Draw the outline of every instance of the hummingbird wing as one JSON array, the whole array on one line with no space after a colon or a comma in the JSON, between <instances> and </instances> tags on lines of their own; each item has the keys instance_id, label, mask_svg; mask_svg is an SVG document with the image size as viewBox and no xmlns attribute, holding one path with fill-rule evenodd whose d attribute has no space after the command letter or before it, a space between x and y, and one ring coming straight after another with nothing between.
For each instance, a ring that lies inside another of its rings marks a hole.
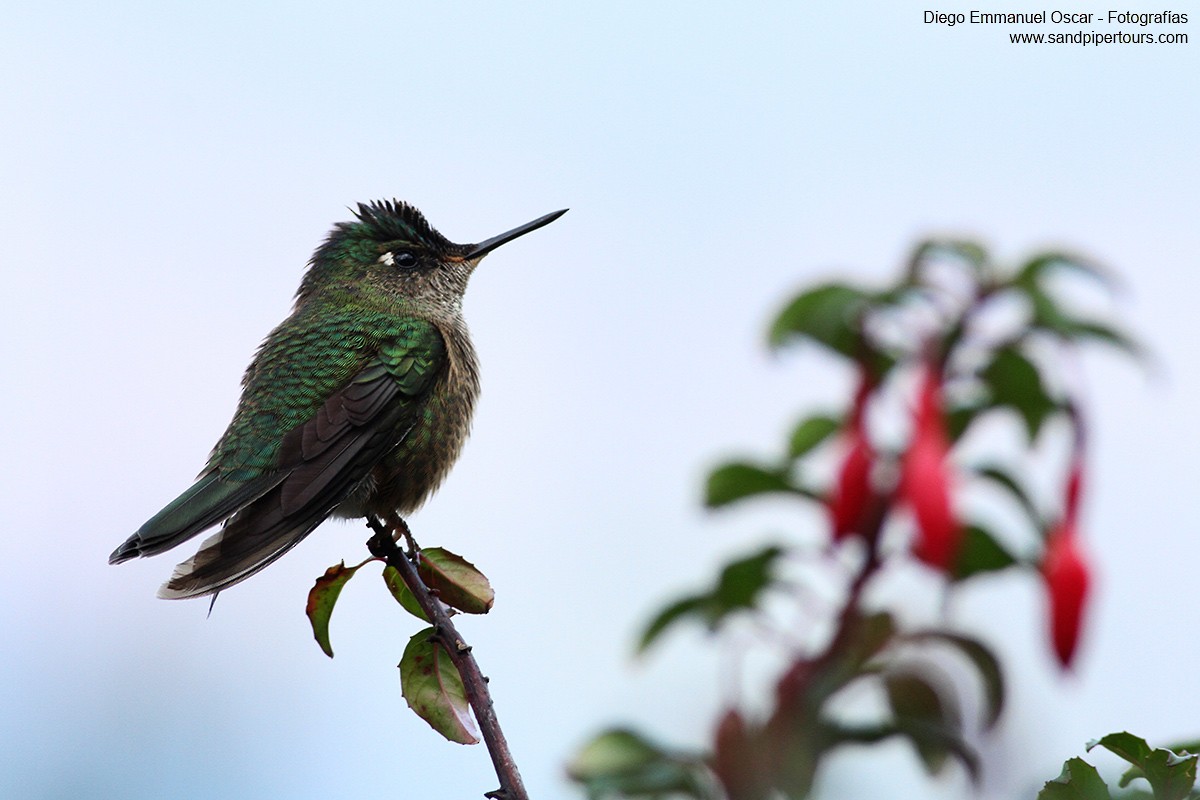
<instances>
[{"instance_id":1,"label":"hummingbird wing","mask_svg":"<svg viewBox=\"0 0 1200 800\"><path fill-rule=\"evenodd\" d=\"M399 333L380 345L361 368L313 409L307 419L287 431L274 449L268 471L239 481L229 476L244 477L245 469L215 468L153 518L112 554L111 562L164 551L225 518L226 525L203 543L197 554L177 566L171 578L159 591L159 597L183 598L215 593L252 575L274 561L318 526L368 475L372 467L402 440L422 416L429 389L447 364L443 337L432 324L409 319ZM256 409L271 405L271 398L259 399Z\"/></svg>"}]
</instances>

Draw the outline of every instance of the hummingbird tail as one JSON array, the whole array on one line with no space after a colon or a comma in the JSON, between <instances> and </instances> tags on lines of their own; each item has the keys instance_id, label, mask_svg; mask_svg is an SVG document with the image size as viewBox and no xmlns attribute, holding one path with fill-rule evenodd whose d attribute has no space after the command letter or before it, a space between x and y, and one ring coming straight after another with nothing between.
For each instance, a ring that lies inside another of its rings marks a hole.
<instances>
[{"instance_id":1,"label":"hummingbird tail","mask_svg":"<svg viewBox=\"0 0 1200 800\"><path fill-rule=\"evenodd\" d=\"M202 478L143 525L110 555L109 564L116 564L141 556L150 556L165 552L230 517L240 508L257 499L280 483L286 475L266 475L253 480L241 482L225 481L211 473Z\"/></svg>"},{"instance_id":2,"label":"hummingbird tail","mask_svg":"<svg viewBox=\"0 0 1200 800\"><path fill-rule=\"evenodd\" d=\"M258 503L246 508L235 516L219 531L205 540L195 555L177 565L170 579L159 588L158 597L166 599L183 599L214 594L250 577L273 562L297 544L323 521L325 515L311 515L299 520L282 515L278 503Z\"/></svg>"}]
</instances>

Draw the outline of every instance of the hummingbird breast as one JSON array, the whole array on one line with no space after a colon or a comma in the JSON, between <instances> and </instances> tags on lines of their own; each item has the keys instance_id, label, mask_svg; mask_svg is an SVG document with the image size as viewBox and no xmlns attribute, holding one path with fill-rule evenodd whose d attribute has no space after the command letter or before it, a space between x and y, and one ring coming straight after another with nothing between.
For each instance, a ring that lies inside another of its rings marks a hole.
<instances>
[{"instance_id":1,"label":"hummingbird breast","mask_svg":"<svg viewBox=\"0 0 1200 800\"><path fill-rule=\"evenodd\" d=\"M357 517L395 513L406 515L417 509L440 486L460 454L469 434L473 412L480 390L479 371L477 357L464 323L459 320L452 324L437 324L446 345L447 364L430 391L418 420L402 439L371 471L367 477L336 510L338 516Z\"/></svg>"}]
</instances>

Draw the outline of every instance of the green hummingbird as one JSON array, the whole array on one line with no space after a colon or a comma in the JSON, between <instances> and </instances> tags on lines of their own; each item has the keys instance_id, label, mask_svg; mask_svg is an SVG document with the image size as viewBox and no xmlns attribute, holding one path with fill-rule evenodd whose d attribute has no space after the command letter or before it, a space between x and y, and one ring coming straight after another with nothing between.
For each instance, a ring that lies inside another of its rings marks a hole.
<instances>
[{"instance_id":1,"label":"green hummingbird","mask_svg":"<svg viewBox=\"0 0 1200 800\"><path fill-rule=\"evenodd\" d=\"M223 522L192 557L179 564L158 595L174 599L214 594L253 575L288 551L331 515L346 518L412 513L440 485L465 444L480 385L477 359L460 308L469 278L482 258L497 247L560 218L565 208L476 244L456 244L443 237L414 206L395 200L358 205L355 221L338 223L310 260L290 316L265 339L243 377L243 390L234 417L195 483L143 525L110 555L110 564L161 553Z\"/></svg>"}]
</instances>

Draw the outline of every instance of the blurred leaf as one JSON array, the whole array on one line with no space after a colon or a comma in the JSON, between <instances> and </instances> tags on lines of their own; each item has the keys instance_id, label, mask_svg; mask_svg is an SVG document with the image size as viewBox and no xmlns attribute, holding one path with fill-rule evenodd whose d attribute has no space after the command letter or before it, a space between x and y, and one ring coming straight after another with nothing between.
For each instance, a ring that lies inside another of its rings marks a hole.
<instances>
[{"instance_id":1,"label":"blurred leaf","mask_svg":"<svg viewBox=\"0 0 1200 800\"><path fill-rule=\"evenodd\" d=\"M870 302L870 295L862 290L845 284L829 283L804 292L792 300L777 317L770 328L769 341L772 347L780 347L795 337L811 339L838 353L851 358L858 356L860 348L859 318Z\"/></svg>"},{"instance_id":2,"label":"blurred leaf","mask_svg":"<svg viewBox=\"0 0 1200 800\"><path fill-rule=\"evenodd\" d=\"M953 579L960 581L981 574L1003 570L1017 564L1016 559L1003 548L988 530L977 524L969 524L964 530L953 572Z\"/></svg>"},{"instance_id":3,"label":"blurred leaf","mask_svg":"<svg viewBox=\"0 0 1200 800\"><path fill-rule=\"evenodd\" d=\"M411 614L427 623L431 622L420 605L415 596L404 582L399 573L394 567L388 566L384 569L382 576L390 592L400 605Z\"/></svg>"},{"instance_id":4,"label":"blurred leaf","mask_svg":"<svg viewBox=\"0 0 1200 800\"><path fill-rule=\"evenodd\" d=\"M904 637L905 641L918 642L940 642L955 648L973 664L984 687L986 705L985 728L991 728L996 724L1003 710L1005 699L1005 686L999 661L991 649L976 639L947 631L931 630L913 633Z\"/></svg>"},{"instance_id":5,"label":"blurred leaf","mask_svg":"<svg viewBox=\"0 0 1200 800\"><path fill-rule=\"evenodd\" d=\"M1032 308L1032 316L1031 325L1070 340L1095 340L1115 347L1135 358L1145 358L1146 349L1127 334L1112 326L1100 321L1079 318L1068 313L1044 291L1039 286L1032 286L1025 289Z\"/></svg>"},{"instance_id":6,"label":"blurred leaf","mask_svg":"<svg viewBox=\"0 0 1200 800\"><path fill-rule=\"evenodd\" d=\"M797 425L791 436L789 446L789 456L794 459L798 458L808 453L838 431L842 427L842 420L828 415L814 415L803 420Z\"/></svg>"},{"instance_id":7,"label":"blurred leaf","mask_svg":"<svg viewBox=\"0 0 1200 800\"><path fill-rule=\"evenodd\" d=\"M920 270L926 262L941 255L948 255L965 263L979 279L988 279L988 259L987 250L977 243L964 240L929 240L918 245L910 259L907 271L907 281L914 284L918 282Z\"/></svg>"},{"instance_id":8,"label":"blurred leaf","mask_svg":"<svg viewBox=\"0 0 1200 800\"><path fill-rule=\"evenodd\" d=\"M1044 526L1041 515L1031 497L1018 478L1001 465L992 463L977 467L973 470L979 477L987 479L1005 489L1020 505L1033 524L1035 528L1040 530Z\"/></svg>"},{"instance_id":9,"label":"blurred leaf","mask_svg":"<svg viewBox=\"0 0 1200 800\"><path fill-rule=\"evenodd\" d=\"M767 754L760 737L748 730L745 720L737 709L730 708L722 715L715 734L711 766L718 779L724 788L729 800L762 800L769 796L772 769L766 758Z\"/></svg>"},{"instance_id":10,"label":"blurred leaf","mask_svg":"<svg viewBox=\"0 0 1200 800\"><path fill-rule=\"evenodd\" d=\"M306 612L313 630L314 637L324 653L332 659L333 653L329 636L329 623L332 612L342 589L347 581L354 575L358 567L346 568L344 561L331 567L320 577L316 581L309 593L306 605Z\"/></svg>"},{"instance_id":11,"label":"blurred leaf","mask_svg":"<svg viewBox=\"0 0 1200 800\"><path fill-rule=\"evenodd\" d=\"M1053 269L1067 269L1076 271L1094 278L1110 287L1113 280L1101 266L1084 258L1061 252L1049 252L1035 255L1019 269L1013 281L1016 285L1030 286L1039 284L1045 275Z\"/></svg>"},{"instance_id":12,"label":"blurred leaf","mask_svg":"<svg viewBox=\"0 0 1200 800\"><path fill-rule=\"evenodd\" d=\"M434 628L426 628L411 637L399 665L402 693L410 708L447 740L462 744L474 744L479 742L476 725L472 716L461 677L444 645L434 634Z\"/></svg>"},{"instance_id":13,"label":"blurred leaf","mask_svg":"<svg viewBox=\"0 0 1200 800\"><path fill-rule=\"evenodd\" d=\"M653 798L673 793L694 798L710 798L715 793L706 790L703 767L697 759L670 753L632 730L613 729L600 734L584 745L567 766L568 777L583 786L590 798L618 797Z\"/></svg>"},{"instance_id":14,"label":"blurred leaf","mask_svg":"<svg viewBox=\"0 0 1200 800\"><path fill-rule=\"evenodd\" d=\"M897 631L894 617L888 611L878 611L857 618L855 622L851 623L852 638L845 650L848 656L853 671L857 672L859 668L882 650L891 642Z\"/></svg>"},{"instance_id":15,"label":"blurred leaf","mask_svg":"<svg viewBox=\"0 0 1200 800\"><path fill-rule=\"evenodd\" d=\"M945 421L947 434L951 442L957 442L969 427L976 417L988 410L988 406L977 404L964 404L948 409L945 413Z\"/></svg>"},{"instance_id":16,"label":"blurred leaf","mask_svg":"<svg viewBox=\"0 0 1200 800\"><path fill-rule=\"evenodd\" d=\"M710 602L710 597L706 595L694 595L674 601L659 612L646 627L641 636L637 645L637 652L642 653L666 630L676 622L689 616L694 615L708 617L706 610Z\"/></svg>"},{"instance_id":17,"label":"blurred leaf","mask_svg":"<svg viewBox=\"0 0 1200 800\"><path fill-rule=\"evenodd\" d=\"M1126 732L1108 735L1088 744L1088 751L1097 746L1103 747L1134 765L1122 776L1119 786L1124 787L1135 778L1145 778L1150 784L1157 800L1181 800L1188 797L1195 783L1197 775L1197 754L1179 755L1172 751L1164 748L1153 749L1142 739Z\"/></svg>"},{"instance_id":18,"label":"blurred leaf","mask_svg":"<svg viewBox=\"0 0 1200 800\"><path fill-rule=\"evenodd\" d=\"M1076 756L1065 762L1060 776L1046 783L1038 795L1037 800L1112 800L1107 786L1094 767Z\"/></svg>"},{"instance_id":19,"label":"blurred leaf","mask_svg":"<svg viewBox=\"0 0 1200 800\"><path fill-rule=\"evenodd\" d=\"M435 547L419 550L418 573L428 588L434 591L442 602L465 613L484 614L490 610L494 602L494 592L487 578L472 564L460 556L442 548Z\"/></svg>"},{"instance_id":20,"label":"blurred leaf","mask_svg":"<svg viewBox=\"0 0 1200 800\"><path fill-rule=\"evenodd\" d=\"M819 495L811 490L795 485L791 482L786 469L766 468L742 462L732 462L714 469L710 474L706 486L705 503L707 507L712 508L723 506L735 501L760 494L780 492L801 496L813 500L820 500Z\"/></svg>"},{"instance_id":21,"label":"blurred leaf","mask_svg":"<svg viewBox=\"0 0 1200 800\"><path fill-rule=\"evenodd\" d=\"M784 551L779 546L769 546L756 554L731 562L723 568L719 578L714 596L721 616L733 610L755 608L760 594L773 583L773 570L775 563Z\"/></svg>"},{"instance_id":22,"label":"blurred leaf","mask_svg":"<svg viewBox=\"0 0 1200 800\"><path fill-rule=\"evenodd\" d=\"M947 692L939 692L934 684L939 678L928 672L922 673L912 669L887 673L884 677L884 684L897 728L912 741L927 771L931 774L937 774L942 770L949 755L954 755L963 763L975 781L978 775L977 758L961 738L961 714Z\"/></svg>"},{"instance_id":23,"label":"blurred leaf","mask_svg":"<svg viewBox=\"0 0 1200 800\"><path fill-rule=\"evenodd\" d=\"M668 628L679 620L694 616L704 621L711 630L716 629L726 616L736 611L756 608L761 594L774 582L773 565L784 552L779 546L770 546L752 555L731 562L723 568L711 592L688 596L673 602L657 614L646 627L639 640L636 651L643 652Z\"/></svg>"},{"instance_id":24,"label":"blurred leaf","mask_svg":"<svg viewBox=\"0 0 1200 800\"><path fill-rule=\"evenodd\" d=\"M1043 385L1039 372L1032 362L1013 347L1005 347L996 351L993 361L982 371L981 376L990 389L992 405L1009 407L1018 412L1024 422L1031 442L1036 438L1045 419L1058 410L1059 406L1049 395Z\"/></svg>"}]
</instances>

